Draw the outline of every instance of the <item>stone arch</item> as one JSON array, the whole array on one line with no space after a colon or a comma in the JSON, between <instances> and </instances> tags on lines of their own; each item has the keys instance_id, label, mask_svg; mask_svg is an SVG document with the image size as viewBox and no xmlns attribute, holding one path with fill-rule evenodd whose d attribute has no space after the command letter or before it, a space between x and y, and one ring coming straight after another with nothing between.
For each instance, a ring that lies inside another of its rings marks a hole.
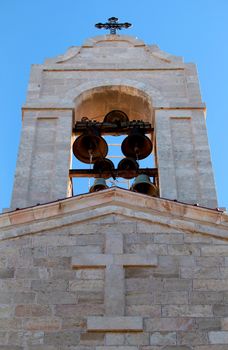
<instances>
[{"instance_id":1,"label":"stone arch","mask_svg":"<svg viewBox=\"0 0 228 350\"><path fill-rule=\"evenodd\" d=\"M155 106L159 103L165 103L165 100L162 95L159 89L155 87L150 84L143 83L136 80L126 79L95 79L97 80L90 81L82 84L73 89L69 90L66 96L66 98L70 100L70 99L75 101L78 96L85 91L88 90L98 87L107 86L117 86L115 85L130 87L130 88L134 88L139 91L141 91L144 93L153 100L153 106Z\"/></svg>"},{"instance_id":2,"label":"stone arch","mask_svg":"<svg viewBox=\"0 0 228 350\"><path fill-rule=\"evenodd\" d=\"M83 112L89 114L86 116L100 119L104 115L100 115L109 111L108 107L103 109L102 112L98 106L98 100L100 100L100 107L101 105L101 99L103 104L109 100L109 109L121 109L127 113L131 112L132 116L130 119L144 119L149 121L153 121L153 108L159 105L164 105L164 100L160 90L148 84L133 80L125 79L101 79L84 83L77 87L68 91L66 98L75 103L75 116L76 120L85 115L78 115ZM146 109L146 116L143 118L139 111L140 107L142 114ZM94 109L94 115L92 112L92 106ZM116 103L115 105L114 99Z\"/></svg>"}]
</instances>

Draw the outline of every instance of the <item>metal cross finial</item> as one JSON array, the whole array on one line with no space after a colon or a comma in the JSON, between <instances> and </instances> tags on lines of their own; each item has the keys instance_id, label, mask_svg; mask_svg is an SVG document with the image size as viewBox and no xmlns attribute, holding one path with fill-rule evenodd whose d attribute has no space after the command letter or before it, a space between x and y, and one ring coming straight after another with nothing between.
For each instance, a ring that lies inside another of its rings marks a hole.
<instances>
[{"instance_id":1,"label":"metal cross finial","mask_svg":"<svg viewBox=\"0 0 228 350\"><path fill-rule=\"evenodd\" d=\"M126 29L132 26L132 24L127 22L123 23L116 23L118 22L118 18L114 17L110 17L112 18L109 18L107 23L99 23L95 24L95 27L101 29L109 29L111 35L115 35L116 34L116 30L121 30L122 28L126 28Z\"/></svg>"}]
</instances>

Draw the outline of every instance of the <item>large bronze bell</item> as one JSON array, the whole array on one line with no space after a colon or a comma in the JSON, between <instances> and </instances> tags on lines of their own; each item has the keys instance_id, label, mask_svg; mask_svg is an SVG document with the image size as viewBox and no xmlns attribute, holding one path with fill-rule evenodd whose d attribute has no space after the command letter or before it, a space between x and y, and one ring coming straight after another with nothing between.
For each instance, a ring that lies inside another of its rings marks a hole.
<instances>
[{"instance_id":1,"label":"large bronze bell","mask_svg":"<svg viewBox=\"0 0 228 350\"><path fill-rule=\"evenodd\" d=\"M142 174L140 175L138 175L135 180L130 189L131 190L135 192L146 194L150 196L158 197L158 190L156 186L151 182L148 175Z\"/></svg>"},{"instance_id":2,"label":"large bronze bell","mask_svg":"<svg viewBox=\"0 0 228 350\"><path fill-rule=\"evenodd\" d=\"M139 167L139 165L137 161L133 158L123 158L119 163L117 168L118 168L119 171L123 170L127 172L126 173L124 176L121 176L126 179L130 179L134 177L134 176L131 175L131 172L132 170L137 171Z\"/></svg>"},{"instance_id":3,"label":"large bronze bell","mask_svg":"<svg viewBox=\"0 0 228 350\"><path fill-rule=\"evenodd\" d=\"M109 172L109 174L110 174L113 169L114 171L114 167L115 169L113 162L109 159L105 158L101 158L97 160L96 161L94 164L93 169L103 175L101 176L106 179L110 177L111 175L105 175L104 172Z\"/></svg>"},{"instance_id":4,"label":"large bronze bell","mask_svg":"<svg viewBox=\"0 0 228 350\"><path fill-rule=\"evenodd\" d=\"M152 144L151 140L147 137L141 129L137 127L136 127L131 130L129 135L125 138L123 142L122 141L121 149L123 153L126 157L131 157L138 160L146 158L152 151Z\"/></svg>"},{"instance_id":5,"label":"large bronze bell","mask_svg":"<svg viewBox=\"0 0 228 350\"><path fill-rule=\"evenodd\" d=\"M96 178L94 181L93 187L92 185L89 191L92 192L96 192L102 190L109 188L108 187L104 178Z\"/></svg>"},{"instance_id":6,"label":"large bronze bell","mask_svg":"<svg viewBox=\"0 0 228 350\"><path fill-rule=\"evenodd\" d=\"M75 140L73 146L73 152L76 158L80 160L80 161L88 164L90 163L94 163L97 159L101 158L105 158L108 152L108 146L105 140L101 137L99 132L97 129L93 127L89 127L86 131Z\"/></svg>"}]
</instances>

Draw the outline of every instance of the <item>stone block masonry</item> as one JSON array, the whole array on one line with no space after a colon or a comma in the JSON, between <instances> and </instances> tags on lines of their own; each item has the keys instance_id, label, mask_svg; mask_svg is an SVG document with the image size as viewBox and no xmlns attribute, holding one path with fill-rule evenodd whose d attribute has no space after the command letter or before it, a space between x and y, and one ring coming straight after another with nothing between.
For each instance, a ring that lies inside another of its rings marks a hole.
<instances>
[{"instance_id":1,"label":"stone block masonry","mask_svg":"<svg viewBox=\"0 0 228 350\"><path fill-rule=\"evenodd\" d=\"M1 222L0 236L4 238L0 243L0 350L129 350L226 350L228 345L228 310L227 306L228 286L227 278L228 238L221 238L228 221L224 213L222 219L224 224L214 224L216 212L204 209L204 223L201 209L196 207L185 207L185 218L175 228L175 223L179 214L177 208L180 204L173 203L172 212L172 220L164 201L160 208L161 200L135 194L129 194L128 202L135 198L134 217L123 204L120 205L122 194L126 204L126 191L115 189L103 193L103 200L109 194L112 203L116 200L120 206L119 214L117 208L110 213L107 203L103 205L101 193L96 193L80 198L75 198L46 206L32 209L40 219L27 221L29 209L21 212L20 223L6 226L6 219L19 213L4 214ZM186 215L190 216L194 213L195 220L202 226L213 227L213 233L189 232L186 228L191 221ZM139 197L146 200L145 213L149 207L151 213L144 221L139 205ZM96 214L93 219L87 206L92 196L97 204ZM153 222L162 218L164 223ZM21 217L24 211L24 223Z\"/></svg>"}]
</instances>

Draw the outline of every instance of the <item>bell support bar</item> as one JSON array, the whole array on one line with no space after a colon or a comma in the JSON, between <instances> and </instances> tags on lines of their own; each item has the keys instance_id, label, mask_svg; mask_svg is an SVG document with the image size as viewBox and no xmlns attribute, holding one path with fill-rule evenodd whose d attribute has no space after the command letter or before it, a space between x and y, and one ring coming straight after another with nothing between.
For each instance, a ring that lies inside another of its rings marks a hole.
<instances>
[{"instance_id":1,"label":"bell support bar","mask_svg":"<svg viewBox=\"0 0 228 350\"><path fill-rule=\"evenodd\" d=\"M110 171L102 171L102 176L107 178L112 177L117 178L115 177L120 177L131 176L132 178L137 176L140 174L145 174L149 176L150 177L154 177L154 178L158 176L158 169L156 168L140 168L142 169L134 170L122 170L114 169ZM91 169L70 169L69 172L69 176L70 178L77 177L92 177L97 178L101 177L101 172Z\"/></svg>"},{"instance_id":2,"label":"bell support bar","mask_svg":"<svg viewBox=\"0 0 228 350\"><path fill-rule=\"evenodd\" d=\"M149 122L144 122L139 120L127 121L116 123L99 122L86 119L84 122L84 120L76 122L74 129L73 127L73 132L77 135L82 133L83 131L88 129L88 127L96 127L102 135L103 134L107 134L114 133L119 135L123 135L126 134L132 129L136 127L142 129L145 133L149 133L153 131L154 129Z\"/></svg>"}]
</instances>

